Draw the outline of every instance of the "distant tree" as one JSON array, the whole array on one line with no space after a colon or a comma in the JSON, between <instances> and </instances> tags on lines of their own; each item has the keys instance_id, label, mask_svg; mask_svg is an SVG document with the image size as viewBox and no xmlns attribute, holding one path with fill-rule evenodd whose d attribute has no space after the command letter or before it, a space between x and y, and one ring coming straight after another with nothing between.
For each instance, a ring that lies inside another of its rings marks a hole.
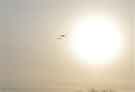
<instances>
[{"instance_id":1,"label":"distant tree","mask_svg":"<svg viewBox=\"0 0 135 92\"><path fill-rule=\"evenodd\" d=\"M104 89L100 92L114 92L114 90L110 89Z\"/></svg>"},{"instance_id":2,"label":"distant tree","mask_svg":"<svg viewBox=\"0 0 135 92\"><path fill-rule=\"evenodd\" d=\"M92 89L88 89L88 92L96 92L98 91L94 88L90 88Z\"/></svg>"},{"instance_id":3,"label":"distant tree","mask_svg":"<svg viewBox=\"0 0 135 92\"><path fill-rule=\"evenodd\" d=\"M109 92L114 92L114 90L110 89L109 88Z\"/></svg>"},{"instance_id":4,"label":"distant tree","mask_svg":"<svg viewBox=\"0 0 135 92\"><path fill-rule=\"evenodd\" d=\"M103 89L102 92L107 92L107 90L105 89Z\"/></svg>"}]
</instances>

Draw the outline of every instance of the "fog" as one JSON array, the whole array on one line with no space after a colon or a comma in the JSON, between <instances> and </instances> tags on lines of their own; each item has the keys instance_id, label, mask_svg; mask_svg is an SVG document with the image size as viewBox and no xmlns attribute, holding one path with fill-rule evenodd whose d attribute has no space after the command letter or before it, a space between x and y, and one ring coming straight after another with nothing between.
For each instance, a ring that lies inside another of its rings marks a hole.
<instances>
[{"instance_id":1,"label":"fog","mask_svg":"<svg viewBox=\"0 0 135 92\"><path fill-rule=\"evenodd\" d=\"M135 23L134 25L135 17L135 0L0 0L0 48L0 92L80 92L79 89L84 90L84 92L87 92L87 88L88 89L94 88L98 90L109 88L116 90L116 92L131 92L135 91L135 72L134 49L135 37L134 39L135 31ZM82 65L78 63L78 62L71 53L70 49L67 46L67 39L61 40L55 39L62 33L70 33L72 25L74 19L79 16L87 16L92 14L103 14L106 16L112 16L120 23L122 32L125 34L126 41L125 39L126 47L123 56L119 57L116 63L106 66L102 65L98 68L91 65Z\"/></svg>"}]
</instances>

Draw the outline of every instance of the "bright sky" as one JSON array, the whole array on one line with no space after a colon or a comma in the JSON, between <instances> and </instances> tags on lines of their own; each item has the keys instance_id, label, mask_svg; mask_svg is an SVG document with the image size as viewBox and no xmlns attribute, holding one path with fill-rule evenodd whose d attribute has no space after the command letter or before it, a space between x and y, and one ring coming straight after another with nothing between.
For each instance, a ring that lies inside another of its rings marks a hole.
<instances>
[{"instance_id":1,"label":"bright sky","mask_svg":"<svg viewBox=\"0 0 135 92\"><path fill-rule=\"evenodd\" d=\"M84 81L101 78L101 79L116 80L126 80L130 79L130 75L134 73L131 72L131 63L130 43L131 27L130 23L131 15L129 11L130 7L129 0L0 0L0 19L3 21L0 21L1 26L0 29L0 42L1 46L0 50L0 81L1 79L0 85L8 87L13 87L17 85L20 87L24 87L29 86L33 83L33 86L40 86L40 81L42 80L49 81L47 80L76 81ZM93 67L91 70L90 66L80 65L79 64L71 53L67 46L67 40L56 40L56 37L63 32L68 33L71 31L73 22L74 19L79 16L83 16L84 17L92 14L107 14L114 17L118 22L123 33L124 33L126 46L125 49L125 53L117 60L118 62L113 65L108 66L104 68L102 66L98 69L100 73L95 73L95 66L93 71ZM41 84L48 83L43 81ZM99 76L101 77L94 77Z\"/></svg>"}]
</instances>

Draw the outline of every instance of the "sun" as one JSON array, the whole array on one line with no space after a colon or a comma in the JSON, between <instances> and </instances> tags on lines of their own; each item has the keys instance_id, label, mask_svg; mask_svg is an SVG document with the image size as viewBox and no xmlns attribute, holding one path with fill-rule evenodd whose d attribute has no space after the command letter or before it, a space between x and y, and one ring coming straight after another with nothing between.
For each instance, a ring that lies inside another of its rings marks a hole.
<instances>
[{"instance_id":1,"label":"sun","mask_svg":"<svg viewBox=\"0 0 135 92\"><path fill-rule=\"evenodd\" d=\"M91 64L105 64L112 63L112 60L118 56L121 50L123 42L123 39L122 34L118 25L118 24L113 21L113 19L102 16L88 16L90 17L81 18L76 21L73 26L73 29L70 35L70 46L72 50L72 51L77 58L79 58L81 62Z\"/></svg>"}]
</instances>

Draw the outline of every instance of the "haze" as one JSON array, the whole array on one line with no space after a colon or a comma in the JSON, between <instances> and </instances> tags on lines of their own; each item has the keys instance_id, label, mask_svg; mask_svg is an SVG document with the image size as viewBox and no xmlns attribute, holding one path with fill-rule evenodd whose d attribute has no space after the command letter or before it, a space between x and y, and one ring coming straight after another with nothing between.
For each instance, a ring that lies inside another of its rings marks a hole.
<instances>
[{"instance_id":1,"label":"haze","mask_svg":"<svg viewBox=\"0 0 135 92\"><path fill-rule=\"evenodd\" d=\"M93 88L101 90L107 88L111 88L119 92L135 92L135 76L134 45L135 26L134 22L135 14L135 0L0 0L0 48L0 92L76 92L81 89L87 92L86 89ZM124 35L125 39L125 45L123 54L112 64L102 65L96 65L80 64L71 53L70 49L68 47L67 39L59 40L55 38L64 33L70 33L74 22L74 19L80 16L84 16L95 15L103 14L105 16L113 16L114 18L120 26L121 31Z\"/></svg>"}]
</instances>

